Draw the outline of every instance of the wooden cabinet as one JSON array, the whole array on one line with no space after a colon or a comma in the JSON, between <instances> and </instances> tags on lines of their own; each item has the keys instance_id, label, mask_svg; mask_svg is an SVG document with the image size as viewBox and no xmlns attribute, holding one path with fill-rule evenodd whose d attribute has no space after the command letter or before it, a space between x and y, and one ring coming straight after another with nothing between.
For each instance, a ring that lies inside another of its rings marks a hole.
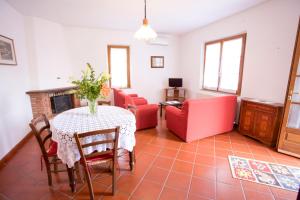
<instances>
[{"instance_id":1,"label":"wooden cabinet","mask_svg":"<svg viewBox=\"0 0 300 200\"><path fill-rule=\"evenodd\" d=\"M166 97L166 101L170 101L175 100L182 102L185 100L186 92L187 91L183 88L167 88L165 89Z\"/></svg>"},{"instance_id":2,"label":"wooden cabinet","mask_svg":"<svg viewBox=\"0 0 300 200\"><path fill-rule=\"evenodd\" d=\"M261 101L247 98L243 98L241 102L240 118L239 123L239 132L245 135L247 135L260 141L267 145L274 146L277 140L279 129L282 117L282 111L283 105L281 104L269 102Z\"/></svg>"}]
</instances>

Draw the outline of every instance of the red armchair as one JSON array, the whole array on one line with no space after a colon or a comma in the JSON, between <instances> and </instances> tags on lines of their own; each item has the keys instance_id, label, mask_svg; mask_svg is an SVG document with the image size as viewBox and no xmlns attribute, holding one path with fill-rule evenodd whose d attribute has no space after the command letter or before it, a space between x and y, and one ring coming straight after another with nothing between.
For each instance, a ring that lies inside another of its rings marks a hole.
<instances>
[{"instance_id":1,"label":"red armchair","mask_svg":"<svg viewBox=\"0 0 300 200\"><path fill-rule=\"evenodd\" d=\"M237 100L236 96L222 96L220 97L214 97L201 99L189 100L185 101L181 110L175 107L169 106L166 107L166 124L168 129L174 133L179 137L185 141L188 142L218 134L230 131L232 131L235 114Z\"/></svg>"},{"instance_id":2,"label":"red armchair","mask_svg":"<svg viewBox=\"0 0 300 200\"><path fill-rule=\"evenodd\" d=\"M154 104L148 104L147 100L143 97L139 97L135 94L126 94L124 93L120 90L114 89L114 92L115 106L121 107L126 109L130 109L135 115L136 119L136 129L139 130L148 128L152 128L157 126L157 117L158 105Z\"/></svg>"},{"instance_id":3,"label":"red armchair","mask_svg":"<svg viewBox=\"0 0 300 200\"><path fill-rule=\"evenodd\" d=\"M141 97L133 97L129 95L125 97L125 106L129 109L135 114L136 120L136 129L139 130L148 128L152 128L157 126L157 117L158 105L154 104L148 104L147 100Z\"/></svg>"},{"instance_id":4,"label":"red armchair","mask_svg":"<svg viewBox=\"0 0 300 200\"><path fill-rule=\"evenodd\" d=\"M125 105L125 96L130 95L128 96L137 97L139 96L136 94L127 94L123 93L123 91L119 89L113 88L114 98L114 105L119 107L126 108Z\"/></svg>"}]
</instances>

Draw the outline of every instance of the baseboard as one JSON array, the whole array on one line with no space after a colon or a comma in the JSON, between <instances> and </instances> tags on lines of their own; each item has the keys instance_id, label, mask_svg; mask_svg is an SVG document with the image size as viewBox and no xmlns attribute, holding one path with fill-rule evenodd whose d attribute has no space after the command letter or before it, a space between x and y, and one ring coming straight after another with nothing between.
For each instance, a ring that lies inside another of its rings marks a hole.
<instances>
[{"instance_id":1,"label":"baseboard","mask_svg":"<svg viewBox=\"0 0 300 200\"><path fill-rule=\"evenodd\" d=\"M12 148L0 161L0 169L15 155L19 149L21 149L24 145L32 136L33 135L32 132L28 132L30 133L27 133L25 137Z\"/></svg>"}]
</instances>

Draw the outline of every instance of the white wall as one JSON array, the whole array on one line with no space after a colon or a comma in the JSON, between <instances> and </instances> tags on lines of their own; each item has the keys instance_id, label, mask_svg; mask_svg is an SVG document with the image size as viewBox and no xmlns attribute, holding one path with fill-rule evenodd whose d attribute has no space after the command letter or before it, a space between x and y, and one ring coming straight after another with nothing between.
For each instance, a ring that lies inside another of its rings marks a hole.
<instances>
[{"instance_id":1,"label":"white wall","mask_svg":"<svg viewBox=\"0 0 300 200\"><path fill-rule=\"evenodd\" d=\"M149 102L156 103L164 99L164 90L162 90L168 86L168 77L178 77L179 57L178 38L173 36L168 36L169 46L159 46L149 45L141 41L137 41L133 37L134 32L104 30L73 27L65 27L65 38L67 39L68 49L69 50L74 73L78 78L81 71L86 67L86 63L89 62L94 67L97 72L108 71L107 58L107 45L130 45L130 58L131 66L130 64L131 82L131 90L127 91L128 93L135 92L148 99ZM165 62L165 68L151 68L150 63L150 56L164 56Z\"/></svg>"},{"instance_id":2,"label":"white wall","mask_svg":"<svg viewBox=\"0 0 300 200\"><path fill-rule=\"evenodd\" d=\"M131 77L131 89L126 92L135 92L149 100L149 102L157 103L164 98L164 93L163 89L168 86L168 78L178 76L179 51L178 46L178 38L173 36L168 36L169 46L160 46L148 45L144 42L138 41L133 38L133 32L83 28L79 27L67 27L44 19L32 17L26 17L26 27L29 57L31 79L31 89L41 89L70 86L70 77L79 78L81 71L85 69L87 61L95 68L97 73L104 71L108 71L107 60L107 44L118 45L130 45ZM165 56L165 67L162 69L154 69L150 67L150 56Z\"/></svg>"},{"instance_id":3,"label":"white wall","mask_svg":"<svg viewBox=\"0 0 300 200\"><path fill-rule=\"evenodd\" d=\"M24 17L16 11L8 4L4 0L0 0L0 34L14 39L18 62L18 66L10 66L0 65L0 71L1 83L0 92L1 96L0 103L1 112L0 121L0 158L7 154L29 131L28 124L32 117L31 108L29 96L24 93L29 90L43 89L70 86L70 77L75 77L79 78L81 70L85 68L87 62L91 63L98 73L107 70L107 44L121 44L130 46L131 66L131 88L128 92L135 92L146 98L151 102L157 103L164 98L163 88L167 87L167 81L169 77L174 77L178 76L178 64L179 60L178 47L178 38L170 36L168 40L170 46L153 46L134 40L132 32L103 30L99 29L88 29L76 27L67 27L44 19L33 17ZM154 55L159 56L165 56L165 67L162 69L151 69L150 64L150 56Z\"/></svg>"},{"instance_id":4,"label":"white wall","mask_svg":"<svg viewBox=\"0 0 300 200\"><path fill-rule=\"evenodd\" d=\"M28 54L31 78L31 88L35 90L36 89L42 89L55 88L67 86L71 86L69 79L70 76L72 76L72 68L70 62L69 55L66 46L66 41L63 26L61 25L44 19L32 17L26 17L26 27L28 50Z\"/></svg>"},{"instance_id":5,"label":"white wall","mask_svg":"<svg viewBox=\"0 0 300 200\"><path fill-rule=\"evenodd\" d=\"M1 65L0 63L0 109L1 113L0 118L0 160L4 156L29 132L29 128L28 124L32 116L29 98L25 93L29 87L29 76L28 69L26 44L25 39L24 20L23 16L16 11L9 5L4 0L0 0L0 35L8 37L14 40L15 50L18 64L17 66Z\"/></svg>"},{"instance_id":6,"label":"white wall","mask_svg":"<svg viewBox=\"0 0 300 200\"><path fill-rule=\"evenodd\" d=\"M247 36L245 56L243 78L241 96L256 98L279 102L283 103L285 96L295 39L300 12L300 0L272 0L243 12L224 19L215 23L182 36L180 45L181 49L181 66L183 66L181 73L184 78L184 84L189 90L190 97L195 97L202 87L202 83L204 44L205 42L242 33L247 31Z\"/></svg>"}]
</instances>

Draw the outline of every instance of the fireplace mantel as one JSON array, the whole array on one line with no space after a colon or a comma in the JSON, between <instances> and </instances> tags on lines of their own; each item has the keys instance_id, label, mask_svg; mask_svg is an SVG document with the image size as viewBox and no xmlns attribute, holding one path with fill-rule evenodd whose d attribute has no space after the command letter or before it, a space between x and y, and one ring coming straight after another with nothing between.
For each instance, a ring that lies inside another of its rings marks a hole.
<instances>
[{"instance_id":1,"label":"fireplace mantel","mask_svg":"<svg viewBox=\"0 0 300 200\"><path fill-rule=\"evenodd\" d=\"M26 94L30 94L28 95L35 93L55 93L64 92L71 91L77 89L77 87L75 86L70 86L72 87L67 87L57 88L49 89L35 90L31 90L26 92Z\"/></svg>"},{"instance_id":2,"label":"fireplace mantel","mask_svg":"<svg viewBox=\"0 0 300 200\"><path fill-rule=\"evenodd\" d=\"M51 101L51 97L61 95L67 94L71 95L72 102L72 106L73 108L78 107L80 107L80 100L75 97L74 92L74 90L78 87L63 87L61 88L46 89L40 90L33 90L25 92L30 96L32 112L34 118L38 116L40 114L45 114L48 118L52 118L55 114L52 112Z\"/></svg>"}]
</instances>

